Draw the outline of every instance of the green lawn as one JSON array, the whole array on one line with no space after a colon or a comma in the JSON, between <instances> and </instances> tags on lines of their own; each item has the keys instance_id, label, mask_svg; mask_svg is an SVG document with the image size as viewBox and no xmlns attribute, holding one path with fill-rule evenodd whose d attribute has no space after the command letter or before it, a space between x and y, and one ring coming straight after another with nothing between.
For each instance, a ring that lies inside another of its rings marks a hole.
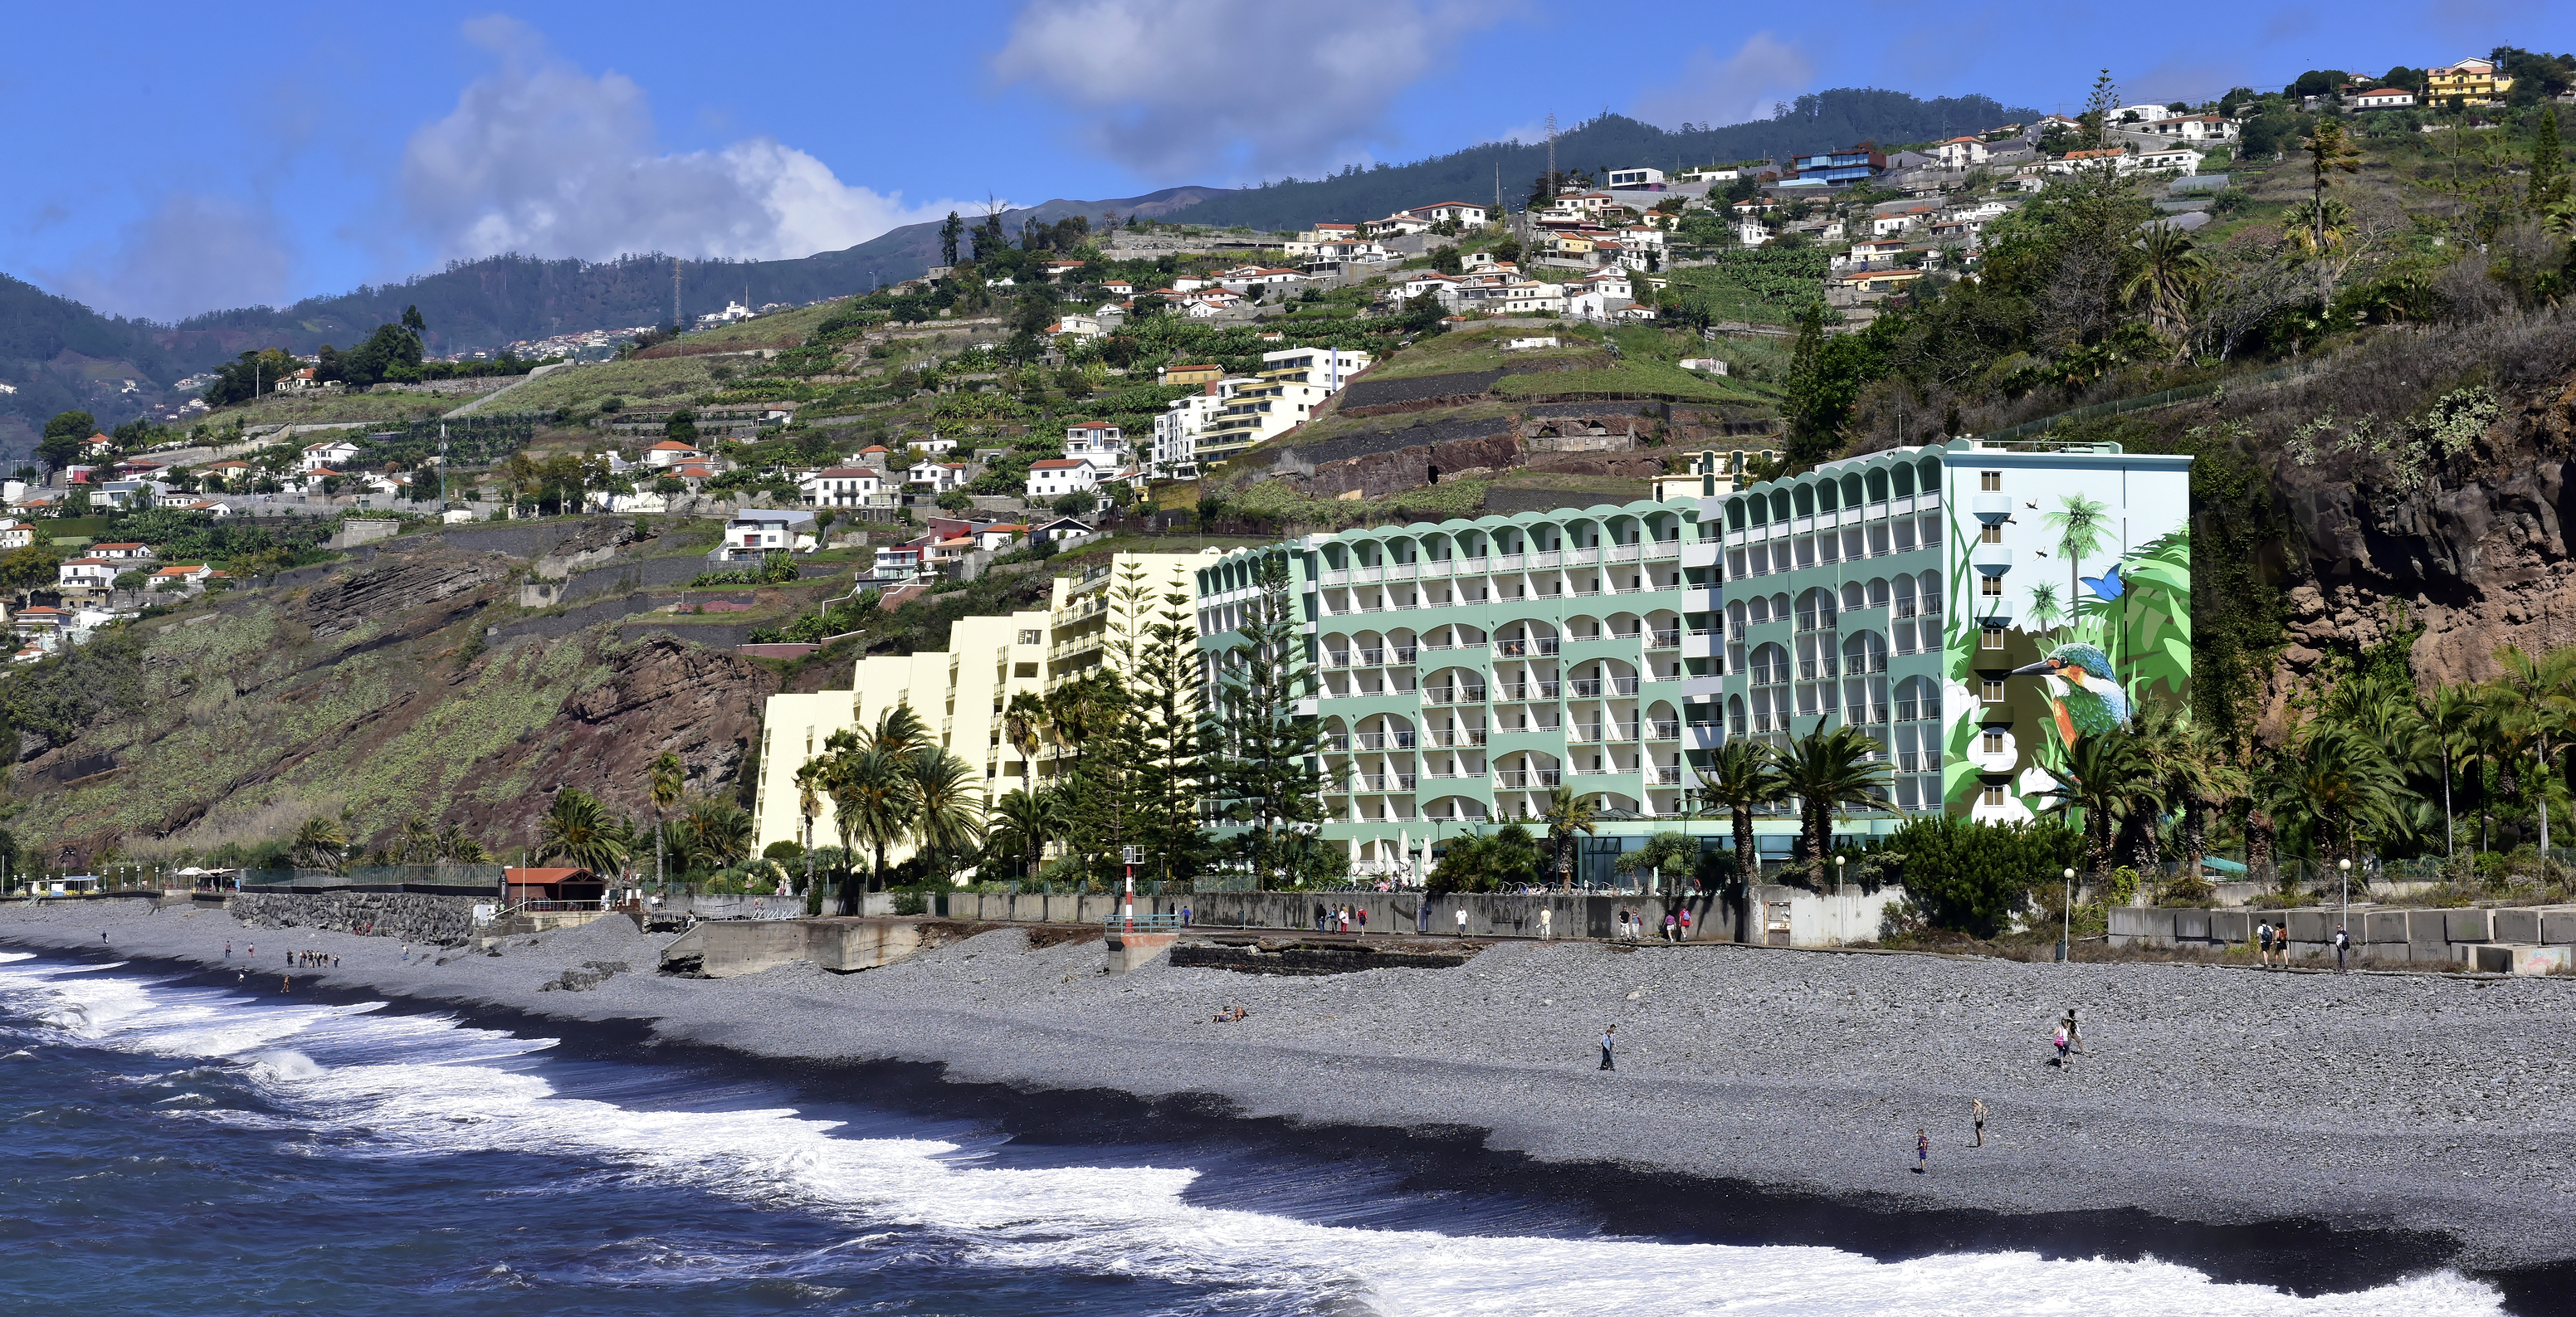
<instances>
[{"instance_id":1,"label":"green lawn","mask_svg":"<svg viewBox=\"0 0 2576 1317\"><path fill-rule=\"evenodd\" d=\"M1594 393L1635 395L1690 402L1766 402L1761 396L1724 378L1707 378L1664 362L1631 360L1612 368L1507 376L1496 385L1496 392L1512 397Z\"/></svg>"}]
</instances>

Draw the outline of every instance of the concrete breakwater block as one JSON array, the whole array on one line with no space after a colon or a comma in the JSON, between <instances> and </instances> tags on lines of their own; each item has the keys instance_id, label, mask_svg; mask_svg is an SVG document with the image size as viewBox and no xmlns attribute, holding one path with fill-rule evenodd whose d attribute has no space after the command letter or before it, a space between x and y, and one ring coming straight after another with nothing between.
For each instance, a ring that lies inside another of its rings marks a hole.
<instances>
[{"instance_id":1,"label":"concrete breakwater block","mask_svg":"<svg viewBox=\"0 0 2576 1317\"><path fill-rule=\"evenodd\" d=\"M2492 936L2492 910L2480 908L2446 910L2442 912L2445 938L2452 943L2475 943L2488 941Z\"/></svg>"},{"instance_id":2,"label":"concrete breakwater block","mask_svg":"<svg viewBox=\"0 0 2576 1317\"><path fill-rule=\"evenodd\" d=\"M2524 975L2539 975L2565 971L2571 962L2571 948L2566 946L2543 946L2494 942L2463 945L2460 949L2467 967L2478 972Z\"/></svg>"},{"instance_id":3,"label":"concrete breakwater block","mask_svg":"<svg viewBox=\"0 0 2576 1317\"><path fill-rule=\"evenodd\" d=\"M1106 972L1115 975L1138 969L1169 952L1180 935L1175 932L1128 931L1111 927L1104 936L1107 960Z\"/></svg>"},{"instance_id":4,"label":"concrete breakwater block","mask_svg":"<svg viewBox=\"0 0 2576 1317\"><path fill-rule=\"evenodd\" d=\"M2367 913L2363 920L2364 941L2375 946L2386 944L2403 945L2407 940L2407 910L2375 910Z\"/></svg>"},{"instance_id":5,"label":"concrete breakwater block","mask_svg":"<svg viewBox=\"0 0 2576 1317\"><path fill-rule=\"evenodd\" d=\"M2253 911L2237 909L2219 909L2207 911L2211 940L2226 944L2240 944L2249 942L2253 939L2256 920Z\"/></svg>"}]
</instances>

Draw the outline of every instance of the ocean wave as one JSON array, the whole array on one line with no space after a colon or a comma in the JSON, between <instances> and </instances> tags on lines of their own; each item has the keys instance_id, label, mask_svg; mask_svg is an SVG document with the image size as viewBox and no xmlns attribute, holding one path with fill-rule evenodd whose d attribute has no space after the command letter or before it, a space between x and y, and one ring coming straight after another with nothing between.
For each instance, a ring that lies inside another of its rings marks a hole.
<instances>
[{"instance_id":1,"label":"ocean wave","mask_svg":"<svg viewBox=\"0 0 2576 1317\"><path fill-rule=\"evenodd\" d=\"M1547 1314L1635 1317L1716 1312L1783 1317L1852 1313L2016 1317L2087 1310L2133 1317L2230 1317L2243 1313L2465 1317L2503 1311L2495 1289L2447 1270L2365 1290L2297 1298L2267 1286L2219 1282L2190 1267L2156 1260L2046 1259L2027 1252L1957 1253L1887 1262L1828 1247L1680 1244L1633 1238L1496 1236L1323 1225L1247 1208L1193 1205L1187 1193L1202 1172L1183 1165L1005 1167L951 1138L854 1137L842 1123L782 1107L711 1110L644 1109L565 1093L533 1061L553 1040L528 1039L435 1016L381 1014L376 1007L286 1003L132 978L75 977L15 962L0 970L0 1011L38 1020L77 1015L85 1042L142 1054L228 1059L314 1150L333 1156L420 1160L481 1151L581 1157L638 1186L673 1185L756 1206L813 1214L902 1257L926 1247L926 1264L1074 1273L1305 1296L1303 1306L1356 1306L1392 1317ZM708 1256L702 1264L752 1278L755 1263ZM796 1280L778 1298L822 1298L826 1291ZM503 1266L485 1284L523 1284Z\"/></svg>"}]
</instances>

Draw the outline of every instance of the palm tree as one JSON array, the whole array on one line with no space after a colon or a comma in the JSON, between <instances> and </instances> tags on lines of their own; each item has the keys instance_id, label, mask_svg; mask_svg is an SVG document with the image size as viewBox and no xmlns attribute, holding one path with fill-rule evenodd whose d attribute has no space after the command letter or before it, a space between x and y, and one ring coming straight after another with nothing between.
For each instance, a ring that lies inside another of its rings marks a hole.
<instances>
[{"instance_id":1,"label":"palm tree","mask_svg":"<svg viewBox=\"0 0 2576 1317\"><path fill-rule=\"evenodd\" d=\"M2159 330L2171 333L2177 345L2177 354L2188 350L2190 313L2208 268L2186 232L2165 224L2157 224L2137 246L2143 251L2144 261L2122 289L2123 300L2146 303Z\"/></svg>"},{"instance_id":2,"label":"palm tree","mask_svg":"<svg viewBox=\"0 0 2576 1317\"><path fill-rule=\"evenodd\" d=\"M2410 793L2383 749L2357 730L2322 719L2296 730L2288 752L2279 757L2266 785L2273 814L2306 823L2319 858L2355 858L2357 838L2362 832L2390 827L2402 822L2401 803Z\"/></svg>"},{"instance_id":3,"label":"palm tree","mask_svg":"<svg viewBox=\"0 0 2576 1317\"><path fill-rule=\"evenodd\" d=\"M2045 810L2065 816L2070 824L2079 813L2085 846L2085 870L2088 876L2102 872L2111 853L2115 826L2126 811L2133 789L2129 781L2145 769L2137 752L2136 736L2133 732L2117 731L2082 738L2067 748L2064 770L2042 763L2042 769L2055 779L2057 785L2037 794L2051 801Z\"/></svg>"},{"instance_id":4,"label":"palm tree","mask_svg":"<svg viewBox=\"0 0 2576 1317\"><path fill-rule=\"evenodd\" d=\"M1572 788L1561 785L1552 790L1548 807L1543 816L1547 824L1550 846L1557 859L1561 890L1570 888L1574 866L1574 839L1578 834L1589 835L1594 832L1598 797L1576 793Z\"/></svg>"},{"instance_id":5,"label":"palm tree","mask_svg":"<svg viewBox=\"0 0 2576 1317\"><path fill-rule=\"evenodd\" d=\"M627 856L625 829L613 822L595 798L575 788L560 791L539 823L539 841L531 856L537 860L560 859L604 877L614 872Z\"/></svg>"},{"instance_id":6,"label":"palm tree","mask_svg":"<svg viewBox=\"0 0 2576 1317\"><path fill-rule=\"evenodd\" d=\"M2537 756L2544 783L2557 773L2557 753L2566 745L2571 724L2576 722L2576 648L2562 649L2536 659L2511 644L2499 648L2495 655L2505 670L2493 686L2503 726L2517 743L2530 746ZM2543 790L2538 797L2541 854L2545 859L2551 846L2547 791Z\"/></svg>"},{"instance_id":7,"label":"palm tree","mask_svg":"<svg viewBox=\"0 0 2576 1317\"><path fill-rule=\"evenodd\" d=\"M1047 715L1044 700L1033 692L1021 691L1013 694L1004 711L1002 730L1004 738L1021 756L1024 762L1034 765ZM1034 776L1035 770L1032 766L1028 771Z\"/></svg>"},{"instance_id":8,"label":"palm tree","mask_svg":"<svg viewBox=\"0 0 2576 1317\"><path fill-rule=\"evenodd\" d=\"M905 701L881 712L869 738L873 748L892 754L905 754L935 744L935 739L919 715Z\"/></svg>"},{"instance_id":9,"label":"palm tree","mask_svg":"<svg viewBox=\"0 0 2576 1317\"><path fill-rule=\"evenodd\" d=\"M1812 731L1791 741L1779 757L1778 770L1782 795L1796 798L1801 820L1799 862L1811 883L1820 881L1834 822L1847 807L1882 807L1888 770L1881 743L1847 724L1827 731Z\"/></svg>"},{"instance_id":10,"label":"palm tree","mask_svg":"<svg viewBox=\"0 0 2576 1317\"><path fill-rule=\"evenodd\" d=\"M436 844L437 859L457 863L483 863L487 856L482 845L468 834L461 825L452 823L439 832Z\"/></svg>"},{"instance_id":11,"label":"palm tree","mask_svg":"<svg viewBox=\"0 0 2576 1317\"><path fill-rule=\"evenodd\" d=\"M2474 764L2476 760L2474 746L2479 714L2476 698L2470 690L2456 685L2440 688L2431 700L2419 702L2417 719L2418 735L2430 744L2422 748L2439 760L2443 789L2445 856L2456 855L2455 820L2452 786L2454 763Z\"/></svg>"},{"instance_id":12,"label":"palm tree","mask_svg":"<svg viewBox=\"0 0 2576 1317\"><path fill-rule=\"evenodd\" d=\"M686 772L684 764L676 754L666 751L652 761L648 770L648 794L654 809L656 848L656 880L667 888L662 839L662 825L669 809L680 801L685 787Z\"/></svg>"},{"instance_id":13,"label":"palm tree","mask_svg":"<svg viewBox=\"0 0 2576 1317\"><path fill-rule=\"evenodd\" d=\"M807 869L809 877L811 873L811 854L814 849L813 820L819 812L827 766L824 760L809 760L798 768L794 778L802 827L800 841L808 856Z\"/></svg>"},{"instance_id":14,"label":"palm tree","mask_svg":"<svg viewBox=\"0 0 2576 1317\"><path fill-rule=\"evenodd\" d=\"M2220 735L2207 725L2185 721L2178 735L2161 745L2156 756L2166 795L2181 805L2179 840L2183 848L2187 874L2198 877L2207 853L2207 820L2214 814L2223 814L2233 802L2242 798L2251 785L2247 774L2237 765Z\"/></svg>"},{"instance_id":15,"label":"palm tree","mask_svg":"<svg viewBox=\"0 0 2576 1317\"><path fill-rule=\"evenodd\" d=\"M912 821L914 785L903 755L883 750L872 744L853 744L835 754L826 778L826 790L832 801L844 851L850 850L853 839L866 842L875 857L869 891L883 886L888 848L902 840ZM846 879L842 884L841 913L858 914L858 893Z\"/></svg>"},{"instance_id":16,"label":"palm tree","mask_svg":"<svg viewBox=\"0 0 2576 1317\"><path fill-rule=\"evenodd\" d=\"M909 833L918 851L936 863L945 863L945 857L980 847L985 829L985 804L980 780L968 763L936 746L915 750L907 759L911 808Z\"/></svg>"},{"instance_id":17,"label":"palm tree","mask_svg":"<svg viewBox=\"0 0 2576 1317\"><path fill-rule=\"evenodd\" d=\"M2061 509L2046 515L2044 522L2058 532L2058 551L2067 560L2070 576L2065 610L2071 626L2080 614L2080 565L2082 558L2099 550L2109 506L2080 493L2061 496Z\"/></svg>"},{"instance_id":18,"label":"palm tree","mask_svg":"<svg viewBox=\"0 0 2576 1317\"><path fill-rule=\"evenodd\" d=\"M756 839L756 827L749 814L737 806L721 801L699 800L690 802L678 821L686 841L685 854L694 865L719 870L749 857L751 843Z\"/></svg>"},{"instance_id":19,"label":"palm tree","mask_svg":"<svg viewBox=\"0 0 2576 1317\"><path fill-rule=\"evenodd\" d=\"M1773 753L1767 745L1742 737L1731 737L1716 750L1709 770L1700 774L1702 796L1730 810L1737 875L1735 895L1735 928L1738 942L1750 941L1752 887L1760 878L1759 858L1754 849L1753 811L1782 799L1781 781Z\"/></svg>"},{"instance_id":20,"label":"palm tree","mask_svg":"<svg viewBox=\"0 0 2576 1317\"><path fill-rule=\"evenodd\" d=\"M338 821L316 816L299 827L289 847L289 856L295 867L338 871L342 865L350 841Z\"/></svg>"},{"instance_id":21,"label":"palm tree","mask_svg":"<svg viewBox=\"0 0 2576 1317\"><path fill-rule=\"evenodd\" d=\"M402 863L411 864L434 863L437 857L438 837L436 830L420 813L414 813L404 820L398 831L396 849Z\"/></svg>"},{"instance_id":22,"label":"palm tree","mask_svg":"<svg viewBox=\"0 0 2576 1317\"><path fill-rule=\"evenodd\" d=\"M1045 844L1062 833L1065 820L1060 797L1056 791L1041 788L1037 790L1016 789L1004 795L994 806L991 816L996 825L988 837L988 845L1017 860L1022 878L1035 877Z\"/></svg>"},{"instance_id":23,"label":"palm tree","mask_svg":"<svg viewBox=\"0 0 2576 1317\"><path fill-rule=\"evenodd\" d=\"M2029 626L2034 631L2046 631L2060 624L2066 618L2053 583L2037 581L2029 589Z\"/></svg>"}]
</instances>

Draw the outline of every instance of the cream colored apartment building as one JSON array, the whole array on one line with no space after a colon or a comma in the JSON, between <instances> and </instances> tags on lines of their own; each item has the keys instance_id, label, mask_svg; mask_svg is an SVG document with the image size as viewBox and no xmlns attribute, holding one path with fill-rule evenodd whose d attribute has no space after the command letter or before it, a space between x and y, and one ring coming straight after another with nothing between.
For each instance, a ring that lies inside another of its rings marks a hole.
<instances>
[{"instance_id":1,"label":"cream colored apartment building","mask_svg":"<svg viewBox=\"0 0 2576 1317\"><path fill-rule=\"evenodd\" d=\"M1034 765L1003 737L1003 713L1014 694L1038 694L1097 667L1156 619L1166 593L1193 597L1195 571L1218 551L1200 554L1116 553L1108 563L1053 580L1048 607L998 616L961 618L953 624L948 650L864 657L855 664L850 689L773 695L765 706L754 811L760 849L784 839L812 845L838 845L830 800L818 799L809 839L795 775L806 762L822 754L833 732L871 727L886 710L908 703L944 747L981 773L988 802L1054 773L1051 749L1042 745ZM910 855L907 847L889 851L890 864ZM1194 621L1194 607L1186 601L1178 611Z\"/></svg>"}]
</instances>

